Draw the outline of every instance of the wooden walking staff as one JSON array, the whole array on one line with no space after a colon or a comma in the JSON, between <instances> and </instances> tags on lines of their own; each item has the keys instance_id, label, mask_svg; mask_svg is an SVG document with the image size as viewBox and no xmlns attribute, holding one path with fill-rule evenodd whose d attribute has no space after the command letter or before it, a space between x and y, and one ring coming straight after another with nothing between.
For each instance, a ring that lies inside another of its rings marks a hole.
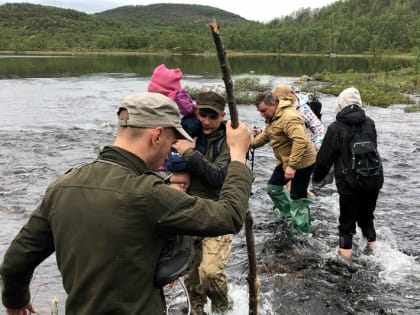
<instances>
[{"instance_id":1,"label":"wooden walking staff","mask_svg":"<svg viewBox=\"0 0 420 315\"><path fill-rule=\"evenodd\" d=\"M223 80L225 84L226 92L232 127L237 128L239 123L238 120L238 113L236 103L233 94L233 83L229 65L227 61L225 49L220 34L220 29L215 19L214 19L210 26L212 33L214 42L216 47L217 53L223 76ZM248 280L249 288L249 315L258 315L258 293L259 283L256 278L257 271L256 266L255 241L252 228L253 224L253 219L250 210L248 209L245 220L245 230L249 267Z\"/></svg>"}]
</instances>

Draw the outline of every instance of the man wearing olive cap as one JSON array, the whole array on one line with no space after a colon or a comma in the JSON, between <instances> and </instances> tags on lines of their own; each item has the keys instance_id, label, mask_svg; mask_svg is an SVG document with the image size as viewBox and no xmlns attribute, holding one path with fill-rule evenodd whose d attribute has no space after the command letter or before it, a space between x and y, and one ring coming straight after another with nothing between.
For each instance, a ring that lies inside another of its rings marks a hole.
<instances>
[{"instance_id":1,"label":"man wearing olive cap","mask_svg":"<svg viewBox=\"0 0 420 315\"><path fill-rule=\"evenodd\" d=\"M68 295L65 315L117 314L122 315L165 314L165 303L162 290L154 281L154 275L161 251L166 242L164 234L176 234L195 235L203 237L237 233L243 225L251 186L251 172L245 165L245 155L250 144L248 129L242 124L234 130L227 124L227 142L230 147L230 162L220 201L197 198L170 187L157 175L150 171L163 163L172 145L181 137L190 140L180 125L179 112L175 103L164 95L153 93L139 93L124 99L118 111L118 129L114 144L103 149L96 160L67 172L48 187L42 201L7 250L0 268L2 291L2 300L8 314L25 314L36 311L31 302L29 286L35 268L55 251L57 264L63 279L63 285Z\"/></svg>"},{"instance_id":2,"label":"man wearing olive cap","mask_svg":"<svg viewBox=\"0 0 420 315\"><path fill-rule=\"evenodd\" d=\"M221 188L225 180L230 161L229 147L226 143L225 108L226 100L221 95L212 91L198 93L196 101L197 116L201 123L206 141L206 148L204 154L194 149L193 143L183 140L179 141L173 146L185 159L189 163L191 182L188 192L193 195L218 200ZM196 248L197 257L196 262L191 271L184 276L185 282L187 286L194 315L205 315L204 307L208 297L211 301L212 312L226 312L231 307L228 297L228 291L227 276L224 270L230 256L233 234L228 234L215 237L205 237Z\"/></svg>"}]
</instances>

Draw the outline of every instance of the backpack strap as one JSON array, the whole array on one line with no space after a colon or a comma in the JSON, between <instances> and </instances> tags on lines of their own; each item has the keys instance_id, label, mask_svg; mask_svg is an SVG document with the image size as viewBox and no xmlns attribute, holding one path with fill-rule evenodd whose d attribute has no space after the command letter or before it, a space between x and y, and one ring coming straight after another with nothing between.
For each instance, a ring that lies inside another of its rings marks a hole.
<instances>
[{"instance_id":1,"label":"backpack strap","mask_svg":"<svg viewBox=\"0 0 420 315\"><path fill-rule=\"evenodd\" d=\"M336 121L337 125L343 129L346 130L345 140L343 145L346 147L350 147L350 143L352 140L352 136L355 131L356 130L355 125L349 125L337 120ZM342 172L342 174L346 174L349 170L349 167L346 165L344 157L341 155L338 160L341 166ZM350 150L349 154L350 154L349 158L352 159L352 155Z\"/></svg>"},{"instance_id":2,"label":"backpack strap","mask_svg":"<svg viewBox=\"0 0 420 315\"><path fill-rule=\"evenodd\" d=\"M222 137L217 141L216 145L213 145L213 157L215 158L220 154L221 150L221 148L226 138L227 137Z\"/></svg>"}]
</instances>

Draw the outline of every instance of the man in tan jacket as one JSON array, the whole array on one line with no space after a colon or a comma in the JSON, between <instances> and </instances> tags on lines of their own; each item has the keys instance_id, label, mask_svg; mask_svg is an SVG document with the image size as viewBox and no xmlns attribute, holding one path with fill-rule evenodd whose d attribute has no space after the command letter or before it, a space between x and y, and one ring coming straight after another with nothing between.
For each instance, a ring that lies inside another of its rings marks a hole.
<instances>
[{"instance_id":1,"label":"man in tan jacket","mask_svg":"<svg viewBox=\"0 0 420 315\"><path fill-rule=\"evenodd\" d=\"M267 143L271 144L275 156L278 162L277 166L274 170L267 187L268 193L273 202L275 207L274 212L277 217L282 218L291 218L294 231L298 233L309 233L311 229L311 222L309 210L309 205L310 201L307 197L307 190L316 159L316 152L307 134L303 120L300 114L294 107L295 98L289 85L279 85L277 89L278 98L274 97L271 93L262 93L257 96L255 104L262 117L264 117L266 122L266 126L264 130L253 139L252 146L255 148L261 147ZM292 182L290 194L284 186L290 181Z\"/></svg>"}]
</instances>

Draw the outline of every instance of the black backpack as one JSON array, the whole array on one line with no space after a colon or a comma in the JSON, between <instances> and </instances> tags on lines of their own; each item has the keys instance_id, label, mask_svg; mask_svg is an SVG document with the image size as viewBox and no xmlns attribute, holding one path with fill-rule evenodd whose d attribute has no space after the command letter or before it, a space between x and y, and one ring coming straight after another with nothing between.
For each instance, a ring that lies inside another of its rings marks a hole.
<instances>
[{"instance_id":1,"label":"black backpack","mask_svg":"<svg viewBox=\"0 0 420 315\"><path fill-rule=\"evenodd\" d=\"M160 256L155 274L155 284L160 287L169 284L185 274L192 266L195 260L195 242L199 241L196 237L184 235L172 235L167 238L166 246L163 248Z\"/></svg>"},{"instance_id":2,"label":"black backpack","mask_svg":"<svg viewBox=\"0 0 420 315\"><path fill-rule=\"evenodd\" d=\"M345 180L355 192L373 191L378 190L382 187L384 180L382 162L376 146L369 135L366 129L366 123L360 126L350 126L338 121L336 123L348 131L349 140L344 142L345 144L350 146L350 155L346 154L341 155L340 160L344 175ZM347 160L342 159L347 156Z\"/></svg>"}]
</instances>

